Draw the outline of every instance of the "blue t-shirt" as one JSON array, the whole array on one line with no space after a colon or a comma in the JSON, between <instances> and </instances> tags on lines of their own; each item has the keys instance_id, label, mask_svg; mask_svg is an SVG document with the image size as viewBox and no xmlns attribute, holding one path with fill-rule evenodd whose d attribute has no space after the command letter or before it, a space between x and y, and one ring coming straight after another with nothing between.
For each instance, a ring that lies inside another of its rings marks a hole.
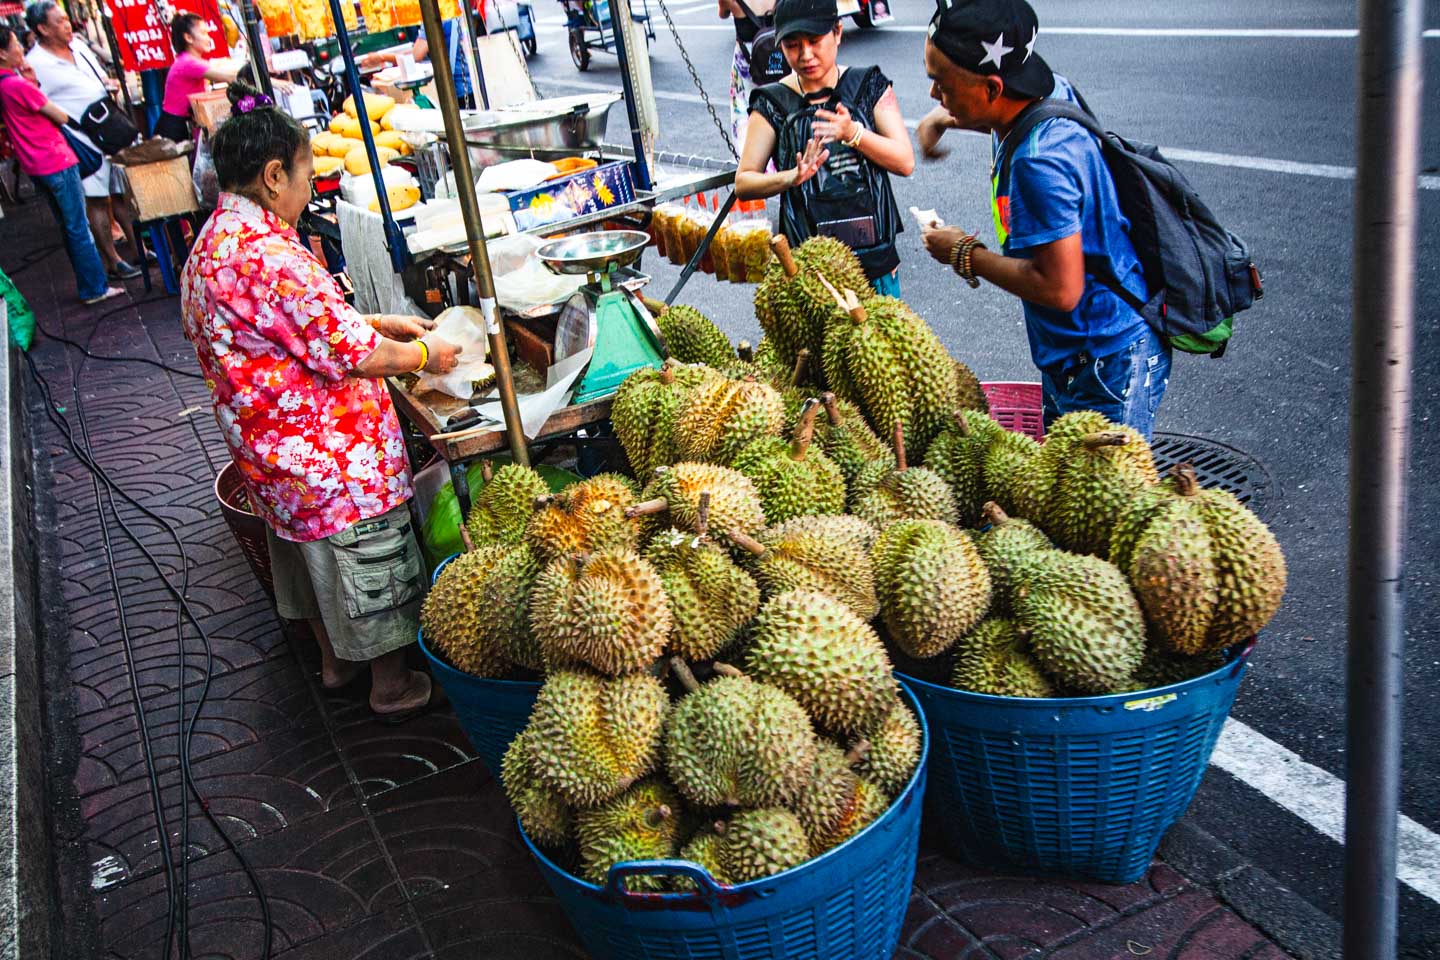
<instances>
[{"instance_id":1,"label":"blue t-shirt","mask_svg":"<svg viewBox=\"0 0 1440 960\"><path fill-rule=\"evenodd\" d=\"M462 97L471 94L471 79L469 71L463 32L459 30L458 17L443 21L442 26L447 53L450 60L457 95Z\"/></svg>"},{"instance_id":2,"label":"blue t-shirt","mask_svg":"<svg viewBox=\"0 0 1440 960\"><path fill-rule=\"evenodd\" d=\"M1005 255L1026 258L1030 249L1080 233L1084 255L1108 257L1123 285L1143 302L1147 299L1145 277L1128 235L1129 222L1120 209L1114 185L1096 138L1075 122L1058 118L1042 121L1019 147L1011 164L1009 185L992 184L996 225ZM1042 369L1058 369L1069 365L1081 351L1100 358L1128 346L1143 335L1146 325L1142 317L1100 282L1087 274L1084 291L1077 307L1069 313L1022 301L1033 362ZM1057 73L1052 97L1076 102L1071 84ZM1006 144L992 137L995 177L1000 169Z\"/></svg>"}]
</instances>

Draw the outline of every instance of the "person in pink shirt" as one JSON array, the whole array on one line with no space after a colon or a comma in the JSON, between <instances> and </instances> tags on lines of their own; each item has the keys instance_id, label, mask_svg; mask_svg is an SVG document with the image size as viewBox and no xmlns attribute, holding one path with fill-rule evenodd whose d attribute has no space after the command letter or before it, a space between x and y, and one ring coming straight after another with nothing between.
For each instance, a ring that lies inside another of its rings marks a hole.
<instances>
[{"instance_id":1,"label":"person in pink shirt","mask_svg":"<svg viewBox=\"0 0 1440 960\"><path fill-rule=\"evenodd\" d=\"M154 133L180 143L192 137L190 95L205 92L208 82L232 82L244 65L227 61L206 59L216 46L206 22L195 13L176 14L171 23L171 39L177 56L166 77L160 117L157 121Z\"/></svg>"},{"instance_id":2,"label":"person in pink shirt","mask_svg":"<svg viewBox=\"0 0 1440 960\"><path fill-rule=\"evenodd\" d=\"M65 246L76 275L79 295L89 305L125 293L121 288L108 286L105 269L91 234L77 157L59 130L71 118L43 94L40 88L20 74L26 58L16 33L8 27L0 26L0 111L9 132L21 168L45 195L63 228Z\"/></svg>"}]
</instances>

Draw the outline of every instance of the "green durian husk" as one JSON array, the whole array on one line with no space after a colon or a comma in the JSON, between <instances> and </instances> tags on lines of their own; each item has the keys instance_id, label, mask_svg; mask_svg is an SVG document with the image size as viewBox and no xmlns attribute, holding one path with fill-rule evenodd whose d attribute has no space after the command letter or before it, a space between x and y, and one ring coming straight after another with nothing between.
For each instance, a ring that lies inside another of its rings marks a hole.
<instances>
[{"instance_id":1,"label":"green durian husk","mask_svg":"<svg viewBox=\"0 0 1440 960\"><path fill-rule=\"evenodd\" d=\"M957 643L955 661L951 684L957 688L995 696L1047 698L1055 695L1054 688L1039 665L1029 653L1026 639L1013 619L992 617L986 619Z\"/></svg>"},{"instance_id":2,"label":"green durian husk","mask_svg":"<svg viewBox=\"0 0 1440 960\"><path fill-rule=\"evenodd\" d=\"M889 636L908 656L925 660L943 653L985 616L991 601L991 578L974 542L952 526L939 520L900 520L884 530L871 553L881 617Z\"/></svg>"},{"instance_id":3,"label":"green durian husk","mask_svg":"<svg viewBox=\"0 0 1440 960\"><path fill-rule=\"evenodd\" d=\"M735 360L734 346L714 322L694 307L676 304L656 317L656 322L665 341L670 356L683 363L700 363L718 369Z\"/></svg>"}]
</instances>

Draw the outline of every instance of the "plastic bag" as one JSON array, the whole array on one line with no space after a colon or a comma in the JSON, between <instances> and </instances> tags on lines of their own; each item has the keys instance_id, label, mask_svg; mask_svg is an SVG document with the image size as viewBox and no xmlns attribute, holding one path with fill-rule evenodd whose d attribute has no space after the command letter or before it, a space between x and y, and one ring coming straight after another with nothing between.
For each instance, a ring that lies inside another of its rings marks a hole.
<instances>
[{"instance_id":1,"label":"plastic bag","mask_svg":"<svg viewBox=\"0 0 1440 960\"><path fill-rule=\"evenodd\" d=\"M32 343L35 326L35 318L32 310L23 296L4 272L0 270L0 298L5 301L7 308L7 321L9 344L27 352Z\"/></svg>"},{"instance_id":2,"label":"plastic bag","mask_svg":"<svg viewBox=\"0 0 1440 960\"><path fill-rule=\"evenodd\" d=\"M518 234L487 243L491 263L497 302L509 310L520 313L565 302L586 282L584 275L560 275L552 272L534 253L548 241L526 234Z\"/></svg>"},{"instance_id":3,"label":"plastic bag","mask_svg":"<svg viewBox=\"0 0 1440 960\"><path fill-rule=\"evenodd\" d=\"M451 482L447 479L431 502L421 525L421 543L431 571L447 558L461 551L463 543L459 533L461 511ZM554 466L540 464L533 467L554 494L582 479L576 474ZM476 462L467 467L466 475L472 501L485 486L482 463ZM511 461L506 457L497 457L491 460L496 469Z\"/></svg>"},{"instance_id":4,"label":"plastic bag","mask_svg":"<svg viewBox=\"0 0 1440 960\"><path fill-rule=\"evenodd\" d=\"M457 367L443 377L422 372L416 386L417 391L436 390L460 399L468 400L474 395L476 384L494 378L494 369L486 360L488 342L485 331L485 319L477 307L457 306L445 310L437 317L434 336L463 347Z\"/></svg>"},{"instance_id":5,"label":"plastic bag","mask_svg":"<svg viewBox=\"0 0 1440 960\"><path fill-rule=\"evenodd\" d=\"M199 141L192 170L192 182L201 207L207 210L212 210L218 206L219 185L209 143L209 138L205 137Z\"/></svg>"},{"instance_id":6,"label":"plastic bag","mask_svg":"<svg viewBox=\"0 0 1440 960\"><path fill-rule=\"evenodd\" d=\"M763 200L750 204L742 204L743 215L730 225L731 233L730 256L731 280L735 282L760 283L774 254L770 245L772 235L771 225L765 216Z\"/></svg>"}]
</instances>

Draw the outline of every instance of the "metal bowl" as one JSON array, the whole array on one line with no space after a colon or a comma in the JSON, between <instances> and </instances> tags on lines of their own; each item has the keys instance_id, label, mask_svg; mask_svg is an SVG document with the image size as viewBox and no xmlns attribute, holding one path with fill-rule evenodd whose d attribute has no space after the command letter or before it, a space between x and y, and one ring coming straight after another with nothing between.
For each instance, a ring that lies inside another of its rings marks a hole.
<instances>
[{"instance_id":1,"label":"metal bowl","mask_svg":"<svg viewBox=\"0 0 1440 960\"><path fill-rule=\"evenodd\" d=\"M630 230L610 230L593 232L551 241L538 249L535 254L555 273L576 275L604 271L612 264L622 267L637 261L650 239L647 233Z\"/></svg>"},{"instance_id":2,"label":"metal bowl","mask_svg":"<svg viewBox=\"0 0 1440 960\"><path fill-rule=\"evenodd\" d=\"M471 145L496 149L575 151L597 148L604 139L610 107L621 99L617 93L598 93L589 95L557 98L513 105L499 110L468 112L465 118L465 138Z\"/></svg>"}]
</instances>

